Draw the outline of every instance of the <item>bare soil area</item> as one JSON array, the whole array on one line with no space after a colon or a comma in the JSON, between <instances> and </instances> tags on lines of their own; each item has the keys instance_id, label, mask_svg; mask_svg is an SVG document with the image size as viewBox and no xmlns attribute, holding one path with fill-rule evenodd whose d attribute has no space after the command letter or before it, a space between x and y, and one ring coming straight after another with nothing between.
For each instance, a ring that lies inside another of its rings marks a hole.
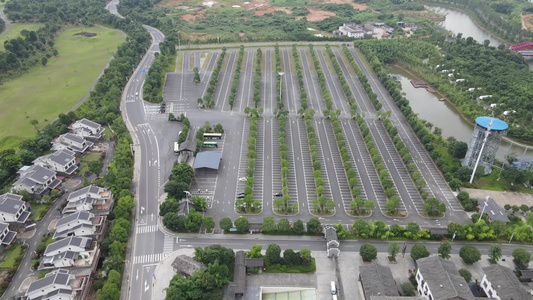
<instances>
[{"instance_id":1,"label":"bare soil area","mask_svg":"<svg viewBox=\"0 0 533 300\"><path fill-rule=\"evenodd\" d=\"M197 15L189 14L185 14L180 17L181 19L188 22L195 21L197 17L200 17Z\"/></svg>"},{"instance_id":2,"label":"bare soil area","mask_svg":"<svg viewBox=\"0 0 533 300\"><path fill-rule=\"evenodd\" d=\"M325 3L342 4L349 4L355 9L362 10L360 11L366 10L367 6L367 4L357 3L352 2L354 1L348 0L326 0Z\"/></svg>"},{"instance_id":3,"label":"bare soil area","mask_svg":"<svg viewBox=\"0 0 533 300\"><path fill-rule=\"evenodd\" d=\"M533 25L531 21L532 17L533 19L533 14L529 14L527 15L523 15L521 16L522 20L522 28L525 29L533 29Z\"/></svg>"},{"instance_id":4,"label":"bare soil area","mask_svg":"<svg viewBox=\"0 0 533 300\"><path fill-rule=\"evenodd\" d=\"M320 9L308 8L309 12L310 12L306 17L308 21L312 22L321 21L331 16L336 16L336 14L332 12L321 10ZM296 17L296 19L300 19L304 17L300 16L298 17Z\"/></svg>"}]
</instances>

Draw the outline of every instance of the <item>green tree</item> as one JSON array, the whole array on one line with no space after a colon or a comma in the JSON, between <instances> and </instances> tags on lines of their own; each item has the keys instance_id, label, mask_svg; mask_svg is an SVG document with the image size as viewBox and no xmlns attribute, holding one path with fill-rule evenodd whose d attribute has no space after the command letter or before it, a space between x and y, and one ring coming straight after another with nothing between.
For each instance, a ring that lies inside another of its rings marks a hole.
<instances>
[{"instance_id":1,"label":"green tree","mask_svg":"<svg viewBox=\"0 0 533 300\"><path fill-rule=\"evenodd\" d=\"M314 217L309 220L310 221L306 224L307 226L307 233L312 234L316 234L322 232L322 227L321 223L318 218L319 217Z\"/></svg>"},{"instance_id":2,"label":"green tree","mask_svg":"<svg viewBox=\"0 0 533 300\"><path fill-rule=\"evenodd\" d=\"M94 173L97 177L98 178L101 172L103 167L103 163L99 161L91 161L88 163L88 167L90 171Z\"/></svg>"},{"instance_id":3,"label":"green tree","mask_svg":"<svg viewBox=\"0 0 533 300\"><path fill-rule=\"evenodd\" d=\"M265 258L265 263L266 265L270 265L278 263L281 259L280 255L281 253L281 248L276 244L270 244L267 249L266 251Z\"/></svg>"},{"instance_id":4,"label":"green tree","mask_svg":"<svg viewBox=\"0 0 533 300\"><path fill-rule=\"evenodd\" d=\"M273 217L264 217L263 219L263 223L261 229L264 233L268 233L273 232L276 230L276 225L275 221Z\"/></svg>"},{"instance_id":5,"label":"green tree","mask_svg":"<svg viewBox=\"0 0 533 300\"><path fill-rule=\"evenodd\" d=\"M365 243L360 246L360 255L363 259L365 261L371 261L377 258L377 248L373 245L369 243Z\"/></svg>"},{"instance_id":6,"label":"green tree","mask_svg":"<svg viewBox=\"0 0 533 300\"><path fill-rule=\"evenodd\" d=\"M229 217L224 217L219 221L219 225L221 229L226 231L230 229L233 225L233 223Z\"/></svg>"},{"instance_id":7,"label":"green tree","mask_svg":"<svg viewBox=\"0 0 533 300\"><path fill-rule=\"evenodd\" d=\"M241 217L235 220L235 226L239 232L243 232L247 231L249 227L249 223L247 218L242 216Z\"/></svg>"},{"instance_id":8,"label":"green tree","mask_svg":"<svg viewBox=\"0 0 533 300\"><path fill-rule=\"evenodd\" d=\"M470 245L464 245L460 250L459 255L463 260L466 264L472 264L480 260L481 258L481 254L479 250L475 247Z\"/></svg>"},{"instance_id":9,"label":"green tree","mask_svg":"<svg viewBox=\"0 0 533 300\"><path fill-rule=\"evenodd\" d=\"M164 216L168 213L170 212L177 213L179 210L179 201L173 198L167 198L164 202L160 204L159 210L159 214L160 216Z\"/></svg>"},{"instance_id":10,"label":"green tree","mask_svg":"<svg viewBox=\"0 0 533 300\"><path fill-rule=\"evenodd\" d=\"M281 232L287 233L288 232L291 230L291 226L287 219L281 219L278 224L277 227L278 231Z\"/></svg>"},{"instance_id":11,"label":"green tree","mask_svg":"<svg viewBox=\"0 0 533 300\"><path fill-rule=\"evenodd\" d=\"M201 212L202 212L206 211L207 207L207 203L206 198L197 196L192 196L192 198L191 199L195 207L195 210Z\"/></svg>"},{"instance_id":12,"label":"green tree","mask_svg":"<svg viewBox=\"0 0 533 300\"><path fill-rule=\"evenodd\" d=\"M301 220L297 220L293 225L293 232L296 234L303 234L304 232L304 226L302 221Z\"/></svg>"},{"instance_id":13,"label":"green tree","mask_svg":"<svg viewBox=\"0 0 533 300\"><path fill-rule=\"evenodd\" d=\"M250 251L246 252L246 256L249 258L258 258L262 257L261 250L262 252L262 245L253 245Z\"/></svg>"},{"instance_id":14,"label":"green tree","mask_svg":"<svg viewBox=\"0 0 533 300\"><path fill-rule=\"evenodd\" d=\"M415 296L416 290L414 286L414 285L409 282L401 284L402 295L405 296Z\"/></svg>"},{"instance_id":15,"label":"green tree","mask_svg":"<svg viewBox=\"0 0 533 300\"><path fill-rule=\"evenodd\" d=\"M283 260L286 265L290 265L291 266L300 264L300 256L291 249L288 249L283 252Z\"/></svg>"},{"instance_id":16,"label":"green tree","mask_svg":"<svg viewBox=\"0 0 533 300\"><path fill-rule=\"evenodd\" d=\"M450 256L452 248L451 244L449 241L446 241L442 242L438 249L438 252L441 257L445 259L448 259L452 256Z\"/></svg>"},{"instance_id":17,"label":"green tree","mask_svg":"<svg viewBox=\"0 0 533 300\"><path fill-rule=\"evenodd\" d=\"M195 232L199 231L200 228L202 224L203 218L202 214L194 209L191 209L185 218L185 229Z\"/></svg>"},{"instance_id":18,"label":"green tree","mask_svg":"<svg viewBox=\"0 0 533 300\"><path fill-rule=\"evenodd\" d=\"M489 250L489 258L492 263L497 263L497 262L502 256L502 249L500 245L492 244Z\"/></svg>"},{"instance_id":19,"label":"green tree","mask_svg":"<svg viewBox=\"0 0 533 300\"><path fill-rule=\"evenodd\" d=\"M312 259L311 252L309 249L305 248L304 248L300 250L299 255L302 261L302 265L304 266L308 266L311 265Z\"/></svg>"},{"instance_id":20,"label":"green tree","mask_svg":"<svg viewBox=\"0 0 533 300\"><path fill-rule=\"evenodd\" d=\"M398 210L400 203L400 198L397 196L392 196L389 201L388 200L385 204L385 208L392 214L395 214Z\"/></svg>"},{"instance_id":21,"label":"green tree","mask_svg":"<svg viewBox=\"0 0 533 300\"><path fill-rule=\"evenodd\" d=\"M434 198L430 198L424 203L423 208L424 212L428 214L430 216L439 216L443 214L446 210L446 208L445 204L439 201L438 199Z\"/></svg>"},{"instance_id":22,"label":"green tree","mask_svg":"<svg viewBox=\"0 0 533 300\"><path fill-rule=\"evenodd\" d=\"M531 257L530 252L523 248L517 248L513 250L512 255L515 262L516 263L520 266L523 267L521 266L527 267L530 261Z\"/></svg>"},{"instance_id":23,"label":"green tree","mask_svg":"<svg viewBox=\"0 0 533 300\"><path fill-rule=\"evenodd\" d=\"M469 283L471 280L472 276L471 272L466 269L462 268L458 270L459 274L464 278L467 283Z\"/></svg>"},{"instance_id":24,"label":"green tree","mask_svg":"<svg viewBox=\"0 0 533 300\"><path fill-rule=\"evenodd\" d=\"M396 255L399 253L400 249L400 245L396 242L390 242L388 248L388 252L390 257L395 261L396 259Z\"/></svg>"},{"instance_id":25,"label":"green tree","mask_svg":"<svg viewBox=\"0 0 533 300\"><path fill-rule=\"evenodd\" d=\"M203 227L205 228L206 232L211 232L215 226L215 223L212 217L210 216L208 216L203 219Z\"/></svg>"},{"instance_id":26,"label":"green tree","mask_svg":"<svg viewBox=\"0 0 533 300\"><path fill-rule=\"evenodd\" d=\"M411 252L410 254L412 259L416 261L417 260L421 258L428 257L429 257L430 254L427 249L425 245L421 244L417 244L412 246Z\"/></svg>"}]
</instances>

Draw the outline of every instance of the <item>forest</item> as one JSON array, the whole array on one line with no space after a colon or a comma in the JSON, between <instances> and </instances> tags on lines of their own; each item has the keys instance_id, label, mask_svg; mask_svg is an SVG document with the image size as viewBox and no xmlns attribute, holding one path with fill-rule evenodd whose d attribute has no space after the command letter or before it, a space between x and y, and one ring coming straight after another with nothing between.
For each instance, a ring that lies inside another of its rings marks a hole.
<instances>
[{"instance_id":1,"label":"forest","mask_svg":"<svg viewBox=\"0 0 533 300\"><path fill-rule=\"evenodd\" d=\"M533 118L533 76L524 60L520 55L502 47L489 46L488 41L483 44L478 43L470 37L465 39L459 35L455 43L445 42L444 36L435 35L433 40L420 41L404 40L373 40L365 41L365 45L370 46L381 62L387 64L400 63L415 72L457 105L465 116L472 121L480 115L493 115L504 120L510 124L508 136L526 141L533 141L533 128L528 126ZM456 83L440 72L444 69L455 69L458 78L466 79L465 83ZM480 95L493 95L489 102L477 100ZM503 115L503 111L517 111L507 116ZM467 90L472 87L481 89L474 92ZM425 58L430 59L427 64L422 63ZM495 108L489 109L492 103L497 104ZM437 51L436 44L440 47L442 51Z\"/></svg>"}]
</instances>

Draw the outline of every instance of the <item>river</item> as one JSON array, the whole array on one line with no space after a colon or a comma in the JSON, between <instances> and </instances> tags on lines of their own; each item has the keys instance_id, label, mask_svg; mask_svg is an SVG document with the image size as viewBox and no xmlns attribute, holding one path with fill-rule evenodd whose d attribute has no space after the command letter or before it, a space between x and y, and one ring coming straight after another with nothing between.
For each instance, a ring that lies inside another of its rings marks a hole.
<instances>
[{"instance_id":1,"label":"river","mask_svg":"<svg viewBox=\"0 0 533 300\"><path fill-rule=\"evenodd\" d=\"M462 118L457 110L449 102L441 102L436 95L422 88L414 88L410 82L409 75L398 69L393 67L389 67L387 72L402 75L400 79L402 90L408 100L414 112L418 114L420 118L427 120L437 127L442 128L442 136L446 138L452 136L461 141L469 143L473 130L473 126ZM446 15L446 20L441 23L444 28L456 34L461 32L465 38L471 36L481 44L487 39L490 41L490 45L496 46L502 43L491 34L478 26L472 21L468 15L462 12L448 8L431 6L427 8L439 14ZM524 147L513 145L502 139L496 158L501 161L508 155L525 156L533 159L533 148L526 151ZM529 61L530 67L533 68L533 61Z\"/></svg>"}]
</instances>

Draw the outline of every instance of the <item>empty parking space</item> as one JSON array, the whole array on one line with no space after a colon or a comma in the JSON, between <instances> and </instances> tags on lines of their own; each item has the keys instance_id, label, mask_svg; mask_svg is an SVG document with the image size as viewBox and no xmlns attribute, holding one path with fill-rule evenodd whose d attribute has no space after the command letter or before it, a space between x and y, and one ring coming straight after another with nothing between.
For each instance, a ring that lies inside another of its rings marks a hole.
<instances>
[{"instance_id":1,"label":"empty parking space","mask_svg":"<svg viewBox=\"0 0 533 300\"><path fill-rule=\"evenodd\" d=\"M265 138L265 133L264 118L259 118L257 121L257 127L256 148L255 150L256 154L254 174L254 184L253 188L254 196L254 200L258 200L263 208L263 186L265 177L264 176L264 172ZM267 179L270 180L270 178Z\"/></svg>"},{"instance_id":2,"label":"empty parking space","mask_svg":"<svg viewBox=\"0 0 533 300\"><path fill-rule=\"evenodd\" d=\"M250 134L250 128L251 120L245 117L242 133L242 138L239 158L239 162L237 168L237 172L238 180L236 186L236 194L244 193L244 189L246 185L246 180L247 176L246 174L246 170L248 166L248 145L247 140ZM235 205L237 205L236 201L237 199L237 195L234 195L235 201Z\"/></svg>"},{"instance_id":3,"label":"empty parking space","mask_svg":"<svg viewBox=\"0 0 533 300\"><path fill-rule=\"evenodd\" d=\"M297 131L295 137L297 137L297 143L299 143L301 154L300 152L303 169L304 181L306 189L307 199L299 198L303 201L307 201L307 206L310 212L313 208L313 201L316 197L316 186L314 181L312 159L311 161L310 151L305 122L303 119L297 119L296 124L291 123L292 130L296 129Z\"/></svg>"}]
</instances>

